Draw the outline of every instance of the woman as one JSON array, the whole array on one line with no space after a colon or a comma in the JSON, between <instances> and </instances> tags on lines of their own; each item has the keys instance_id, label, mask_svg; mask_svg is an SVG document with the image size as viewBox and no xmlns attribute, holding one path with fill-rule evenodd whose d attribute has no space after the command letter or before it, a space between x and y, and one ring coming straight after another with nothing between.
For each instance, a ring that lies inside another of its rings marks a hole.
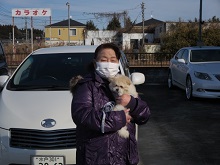
<instances>
[{"instance_id":1,"label":"woman","mask_svg":"<svg viewBox=\"0 0 220 165\"><path fill-rule=\"evenodd\" d=\"M139 160L138 155L137 142L135 138L135 124L145 124L148 120L150 113L147 103L139 98L135 98L129 95L123 95L116 99L118 104L121 104L127 108L126 110L118 111L112 111L115 100L108 86L109 85L108 78L119 73L119 68L120 50L116 45L109 43L99 45L95 51L94 64L94 71L79 81L74 91L74 94L72 102L72 116L73 120L77 126L77 152L76 157L77 165L137 165ZM123 127L127 125L130 136L127 138L123 138L118 135L117 131Z\"/></svg>"}]
</instances>

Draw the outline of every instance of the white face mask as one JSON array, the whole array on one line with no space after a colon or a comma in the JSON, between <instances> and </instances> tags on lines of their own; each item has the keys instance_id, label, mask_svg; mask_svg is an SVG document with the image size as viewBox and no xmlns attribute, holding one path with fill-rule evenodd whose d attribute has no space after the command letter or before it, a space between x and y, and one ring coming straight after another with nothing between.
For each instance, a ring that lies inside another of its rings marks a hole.
<instances>
[{"instance_id":1,"label":"white face mask","mask_svg":"<svg viewBox=\"0 0 220 165\"><path fill-rule=\"evenodd\" d=\"M101 77L105 78L114 77L119 71L119 63L103 62L96 62L96 71Z\"/></svg>"}]
</instances>

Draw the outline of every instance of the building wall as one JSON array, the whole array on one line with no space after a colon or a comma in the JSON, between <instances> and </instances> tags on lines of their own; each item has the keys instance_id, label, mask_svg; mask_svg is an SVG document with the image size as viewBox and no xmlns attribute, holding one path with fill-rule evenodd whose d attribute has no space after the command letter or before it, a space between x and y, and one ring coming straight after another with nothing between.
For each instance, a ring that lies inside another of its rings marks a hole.
<instances>
[{"instance_id":1,"label":"building wall","mask_svg":"<svg viewBox=\"0 0 220 165\"><path fill-rule=\"evenodd\" d=\"M169 31L170 31L170 27L173 25L176 25L176 22L166 22L162 24L161 24L156 27L155 28L155 38L161 38L161 35Z\"/></svg>"},{"instance_id":2,"label":"building wall","mask_svg":"<svg viewBox=\"0 0 220 165\"><path fill-rule=\"evenodd\" d=\"M123 33L122 36L122 48L125 49L132 49L131 44L131 40L138 40L139 45L140 44L140 40L144 39L143 38L143 34L141 33ZM145 33L145 39L149 40L148 41L148 43L153 43L154 38L154 34Z\"/></svg>"},{"instance_id":3,"label":"building wall","mask_svg":"<svg viewBox=\"0 0 220 165\"><path fill-rule=\"evenodd\" d=\"M115 40L115 37L117 33L116 31L105 30L101 30L95 31L90 30L86 32L85 39L85 45L90 45L94 44L95 45L99 45L103 43L107 43L112 42Z\"/></svg>"},{"instance_id":4,"label":"building wall","mask_svg":"<svg viewBox=\"0 0 220 165\"><path fill-rule=\"evenodd\" d=\"M147 44L149 45L145 45L145 52L148 53L155 53L160 52L161 48L162 47L158 44Z\"/></svg>"},{"instance_id":5,"label":"building wall","mask_svg":"<svg viewBox=\"0 0 220 165\"><path fill-rule=\"evenodd\" d=\"M65 45L69 42L68 39L68 26L67 28L65 27L46 27L45 30L45 43L49 45L51 44L54 45ZM84 27L70 27L70 29L76 29L76 34L77 35L73 36L70 35L70 43L73 45L83 45L84 43ZM60 31L60 36L59 33L59 29Z\"/></svg>"}]
</instances>

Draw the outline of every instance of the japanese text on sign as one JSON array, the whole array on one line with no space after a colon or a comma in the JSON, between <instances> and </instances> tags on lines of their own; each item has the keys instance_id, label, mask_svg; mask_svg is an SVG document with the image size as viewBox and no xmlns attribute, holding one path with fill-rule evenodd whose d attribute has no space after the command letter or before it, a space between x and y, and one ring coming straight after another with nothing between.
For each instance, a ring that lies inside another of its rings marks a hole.
<instances>
[{"instance_id":1,"label":"japanese text on sign","mask_svg":"<svg viewBox=\"0 0 220 165\"><path fill-rule=\"evenodd\" d=\"M16 9L12 9L12 16L14 17L18 17L33 16L51 16L51 10L48 8L41 8L39 9L35 8L27 9L29 8L25 9L18 8Z\"/></svg>"}]
</instances>

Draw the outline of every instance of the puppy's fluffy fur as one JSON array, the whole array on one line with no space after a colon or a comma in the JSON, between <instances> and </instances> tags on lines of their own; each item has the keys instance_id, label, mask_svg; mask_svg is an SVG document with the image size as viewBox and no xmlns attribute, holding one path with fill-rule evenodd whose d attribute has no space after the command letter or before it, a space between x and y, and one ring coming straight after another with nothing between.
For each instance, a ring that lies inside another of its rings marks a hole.
<instances>
[{"instance_id":1,"label":"puppy's fluffy fur","mask_svg":"<svg viewBox=\"0 0 220 165\"><path fill-rule=\"evenodd\" d=\"M79 80L83 79L84 78L80 75L79 75L72 77L69 83L70 91L72 94L72 96L75 90L75 87L77 84Z\"/></svg>"},{"instance_id":2,"label":"puppy's fluffy fur","mask_svg":"<svg viewBox=\"0 0 220 165\"><path fill-rule=\"evenodd\" d=\"M114 77L109 79L110 82L109 87L113 94L115 98L124 94L128 94L131 95L136 98L138 97L138 94L135 87L131 81L128 77L120 74L119 74ZM128 138L129 137L129 133L127 129L127 126L123 126L118 132L120 136L124 138ZM117 104L114 108L115 112L116 111L127 109L125 107L119 104Z\"/></svg>"},{"instance_id":3,"label":"puppy's fluffy fur","mask_svg":"<svg viewBox=\"0 0 220 165\"><path fill-rule=\"evenodd\" d=\"M109 87L113 94L115 98L124 94L128 94L131 95L136 98L138 97L138 94L135 87L131 81L128 77L120 74L119 74L114 77L110 78L109 79ZM70 85L70 91L72 94L73 95L75 88L79 80L83 79L83 77L79 75L71 78L69 85ZM129 133L127 129L127 126L124 126L118 131L119 135L120 136L124 138L128 138L129 137ZM118 104L114 107L114 111L118 111L126 109L125 107L119 104Z\"/></svg>"}]
</instances>

